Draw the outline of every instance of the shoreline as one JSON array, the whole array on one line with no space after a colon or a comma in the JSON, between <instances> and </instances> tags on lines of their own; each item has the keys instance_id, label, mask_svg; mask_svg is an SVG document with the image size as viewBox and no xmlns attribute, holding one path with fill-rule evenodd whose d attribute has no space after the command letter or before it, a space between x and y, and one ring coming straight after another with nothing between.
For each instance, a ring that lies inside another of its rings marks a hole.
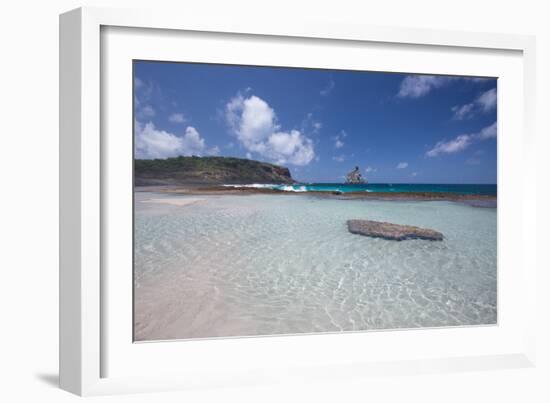
<instances>
[{"instance_id":1,"label":"shoreline","mask_svg":"<svg viewBox=\"0 0 550 403\"><path fill-rule=\"evenodd\" d=\"M214 195L242 195L242 196L263 194L264 195L309 196L341 200L374 200L397 201L443 201L460 202L465 203L474 207L496 207L497 200L497 196L487 195L465 194L445 192L349 192L313 191L295 192L266 188L257 188L245 187L239 188L220 185L213 185L188 184L184 185L148 186L134 186L134 192L149 192L169 194L201 196Z\"/></svg>"}]
</instances>

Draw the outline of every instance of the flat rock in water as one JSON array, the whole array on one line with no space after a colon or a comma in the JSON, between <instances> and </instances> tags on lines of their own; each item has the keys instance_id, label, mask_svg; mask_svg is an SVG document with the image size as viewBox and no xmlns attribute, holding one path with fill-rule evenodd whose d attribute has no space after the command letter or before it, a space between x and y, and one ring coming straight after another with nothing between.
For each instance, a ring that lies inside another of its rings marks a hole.
<instances>
[{"instance_id":1,"label":"flat rock in water","mask_svg":"<svg viewBox=\"0 0 550 403\"><path fill-rule=\"evenodd\" d=\"M438 241L443 240L443 234L434 230L421 228L413 226L393 224L391 223L366 220L348 220L347 223L349 232L356 234L367 236L400 241L410 239L420 239Z\"/></svg>"}]
</instances>

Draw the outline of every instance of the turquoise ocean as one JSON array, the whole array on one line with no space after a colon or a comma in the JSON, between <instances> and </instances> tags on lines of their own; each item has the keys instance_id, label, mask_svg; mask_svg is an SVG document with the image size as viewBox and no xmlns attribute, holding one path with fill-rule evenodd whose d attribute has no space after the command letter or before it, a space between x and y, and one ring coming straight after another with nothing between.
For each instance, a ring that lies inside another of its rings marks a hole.
<instances>
[{"instance_id":1,"label":"turquoise ocean","mask_svg":"<svg viewBox=\"0 0 550 403\"><path fill-rule=\"evenodd\" d=\"M298 183L293 185L283 184L263 184L241 185L226 185L232 187L270 188L284 191L303 192L326 191L338 191L343 193L350 192L397 192L395 193L422 192L449 193L475 195L497 196L497 184L403 184L381 183L353 184L331 183Z\"/></svg>"}]
</instances>

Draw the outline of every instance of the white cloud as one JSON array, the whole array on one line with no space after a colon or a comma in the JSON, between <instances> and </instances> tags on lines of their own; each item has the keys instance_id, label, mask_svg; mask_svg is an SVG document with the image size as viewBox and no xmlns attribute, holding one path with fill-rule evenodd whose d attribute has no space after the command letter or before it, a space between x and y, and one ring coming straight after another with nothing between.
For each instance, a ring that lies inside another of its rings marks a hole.
<instances>
[{"instance_id":1,"label":"white cloud","mask_svg":"<svg viewBox=\"0 0 550 403\"><path fill-rule=\"evenodd\" d=\"M472 140L470 135L465 134L457 136L455 139L448 141L441 141L439 142L425 154L430 157L434 157L442 153L453 153L461 151L465 149L470 145Z\"/></svg>"},{"instance_id":2,"label":"white cloud","mask_svg":"<svg viewBox=\"0 0 550 403\"><path fill-rule=\"evenodd\" d=\"M153 123L149 122L145 124L135 121L135 146L136 158L144 159L163 158L182 156L210 154L215 154L219 153L219 147L214 147L208 150L204 140L200 135L198 131L192 126L188 126L185 131L183 136L179 136L163 130L157 129Z\"/></svg>"},{"instance_id":3,"label":"white cloud","mask_svg":"<svg viewBox=\"0 0 550 403\"><path fill-rule=\"evenodd\" d=\"M402 81L397 96L403 98L418 98L426 95L433 90L444 86L456 80L462 80L469 81L473 83L481 83L486 82L487 78L473 77L436 76L430 75L407 75Z\"/></svg>"},{"instance_id":4,"label":"white cloud","mask_svg":"<svg viewBox=\"0 0 550 403\"><path fill-rule=\"evenodd\" d=\"M497 136L497 121L492 124L482 129L477 135L479 139L484 140L494 138L498 137Z\"/></svg>"},{"instance_id":5,"label":"white cloud","mask_svg":"<svg viewBox=\"0 0 550 403\"><path fill-rule=\"evenodd\" d=\"M341 162L345 161L346 158L345 155L341 155L337 156L333 156L332 159L337 162Z\"/></svg>"},{"instance_id":6,"label":"white cloud","mask_svg":"<svg viewBox=\"0 0 550 403\"><path fill-rule=\"evenodd\" d=\"M134 98L135 114L136 118L143 120L149 119L156 115L156 110L150 105L157 105L164 99L160 87L152 81L145 81L135 76L134 81Z\"/></svg>"},{"instance_id":7,"label":"white cloud","mask_svg":"<svg viewBox=\"0 0 550 403\"><path fill-rule=\"evenodd\" d=\"M156 110L151 105L160 105L161 111L165 99L159 86L153 81L144 81L136 76L134 80L135 96L135 125L134 129L136 158L148 159L155 158L164 158L193 155L216 155L220 153L219 147L207 148L205 141L193 126L187 126L182 134L176 134L157 128L151 120L156 114ZM187 120L183 113L175 113L167 117L169 121L175 123L183 123Z\"/></svg>"},{"instance_id":8,"label":"white cloud","mask_svg":"<svg viewBox=\"0 0 550 403\"><path fill-rule=\"evenodd\" d=\"M458 105L451 108L451 109L454 114L454 119L461 120L465 119L471 116L472 116L473 112L475 108L475 104L474 103L470 103L468 104L462 105Z\"/></svg>"},{"instance_id":9,"label":"white cloud","mask_svg":"<svg viewBox=\"0 0 550 403\"><path fill-rule=\"evenodd\" d=\"M143 122L156 116L156 109L151 105L158 105L163 98L160 88L152 81L145 81L135 76L134 81L135 94L134 99L135 117Z\"/></svg>"},{"instance_id":10,"label":"white cloud","mask_svg":"<svg viewBox=\"0 0 550 403\"><path fill-rule=\"evenodd\" d=\"M343 130L341 130L341 132L337 135L333 137L333 139L335 142L334 144L335 148L339 149L343 147L345 144L343 140L343 139L347 137L347 132Z\"/></svg>"},{"instance_id":11,"label":"white cloud","mask_svg":"<svg viewBox=\"0 0 550 403\"><path fill-rule=\"evenodd\" d=\"M220 148L217 146L215 146L209 149L208 149L206 153L209 155L216 156L220 154Z\"/></svg>"},{"instance_id":12,"label":"white cloud","mask_svg":"<svg viewBox=\"0 0 550 403\"><path fill-rule=\"evenodd\" d=\"M461 120L473 117L479 112L488 112L493 110L496 108L497 100L497 93L496 88L494 88L484 92L477 97L473 102L463 105L458 105L451 108L454 113L454 119Z\"/></svg>"},{"instance_id":13,"label":"white cloud","mask_svg":"<svg viewBox=\"0 0 550 403\"><path fill-rule=\"evenodd\" d=\"M149 105L145 105L137 108L137 117L141 119L145 119L150 118L156 115L156 113L153 107Z\"/></svg>"},{"instance_id":14,"label":"white cloud","mask_svg":"<svg viewBox=\"0 0 550 403\"><path fill-rule=\"evenodd\" d=\"M396 168L399 169L403 169L407 168L409 164L407 163L409 162L401 162L397 164Z\"/></svg>"},{"instance_id":15,"label":"white cloud","mask_svg":"<svg viewBox=\"0 0 550 403\"><path fill-rule=\"evenodd\" d=\"M187 121L187 120L183 113L174 113L170 115L168 119L170 123L183 123Z\"/></svg>"},{"instance_id":16,"label":"white cloud","mask_svg":"<svg viewBox=\"0 0 550 403\"><path fill-rule=\"evenodd\" d=\"M334 80L331 79L324 88L320 91L320 95L325 96L329 95L335 87L335 83Z\"/></svg>"},{"instance_id":17,"label":"white cloud","mask_svg":"<svg viewBox=\"0 0 550 403\"><path fill-rule=\"evenodd\" d=\"M377 169L370 166L369 166L365 168L365 172L368 173L373 173L377 172Z\"/></svg>"},{"instance_id":18,"label":"white cloud","mask_svg":"<svg viewBox=\"0 0 550 403\"><path fill-rule=\"evenodd\" d=\"M197 130L193 126L188 126L183 137L181 138L183 155L200 155L205 148L205 142L203 138L202 139Z\"/></svg>"},{"instance_id":19,"label":"white cloud","mask_svg":"<svg viewBox=\"0 0 550 403\"><path fill-rule=\"evenodd\" d=\"M226 105L226 111L225 115L227 123L244 147L251 151L262 153L266 147L265 142L279 127L276 123L276 116L274 110L263 100L253 95L246 99L240 94L230 100Z\"/></svg>"},{"instance_id":20,"label":"white cloud","mask_svg":"<svg viewBox=\"0 0 550 403\"><path fill-rule=\"evenodd\" d=\"M309 112L306 116L302 121L300 127L300 131L305 134L308 133L314 134L318 134L323 127L323 123L314 119L313 117L313 113Z\"/></svg>"},{"instance_id":21,"label":"white cloud","mask_svg":"<svg viewBox=\"0 0 550 403\"><path fill-rule=\"evenodd\" d=\"M453 79L450 77L427 75L409 75L405 77L401 83L399 91L397 95L402 98L418 98L427 94L432 90L444 86Z\"/></svg>"},{"instance_id":22,"label":"white cloud","mask_svg":"<svg viewBox=\"0 0 550 403\"><path fill-rule=\"evenodd\" d=\"M418 176L418 172L412 172L411 175L411 177L417 177Z\"/></svg>"},{"instance_id":23,"label":"white cloud","mask_svg":"<svg viewBox=\"0 0 550 403\"><path fill-rule=\"evenodd\" d=\"M493 88L483 93L477 98L476 102L483 110L484 111L488 111L492 110L496 107L497 101L497 92L496 88Z\"/></svg>"},{"instance_id":24,"label":"white cloud","mask_svg":"<svg viewBox=\"0 0 550 403\"><path fill-rule=\"evenodd\" d=\"M152 122L150 122L144 125L136 121L135 124L135 148L136 158L142 159L175 157L179 155L179 151L181 148L181 139L173 134L161 130L157 130Z\"/></svg>"},{"instance_id":25,"label":"white cloud","mask_svg":"<svg viewBox=\"0 0 550 403\"><path fill-rule=\"evenodd\" d=\"M295 165L301 166L309 164L315 156L313 145L313 142L308 138L304 136L297 130L292 130L290 133L282 132L275 133L270 136L268 143L270 146L270 152L271 158L281 164L289 163Z\"/></svg>"},{"instance_id":26,"label":"white cloud","mask_svg":"<svg viewBox=\"0 0 550 403\"><path fill-rule=\"evenodd\" d=\"M315 155L313 141L296 129L286 132L281 130L274 110L262 99L254 95L244 97L240 93L226 104L225 113L226 122L243 147L249 152L256 153L279 164L307 165L314 159Z\"/></svg>"},{"instance_id":27,"label":"white cloud","mask_svg":"<svg viewBox=\"0 0 550 403\"><path fill-rule=\"evenodd\" d=\"M459 152L469 147L473 142L487 139L496 138L497 134L497 123L496 122L482 129L478 133L470 134L462 134L449 141L439 141L433 148L426 152L426 156L430 157L434 157L441 154Z\"/></svg>"}]
</instances>

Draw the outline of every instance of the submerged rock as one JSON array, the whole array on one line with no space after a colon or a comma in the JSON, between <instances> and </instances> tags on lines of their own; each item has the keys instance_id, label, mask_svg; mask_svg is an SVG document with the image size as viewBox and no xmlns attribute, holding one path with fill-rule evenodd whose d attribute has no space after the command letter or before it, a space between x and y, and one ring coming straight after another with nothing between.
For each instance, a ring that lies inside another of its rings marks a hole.
<instances>
[{"instance_id":1,"label":"submerged rock","mask_svg":"<svg viewBox=\"0 0 550 403\"><path fill-rule=\"evenodd\" d=\"M393 224L391 223L366 220L348 220L347 223L349 232L355 234L398 241L410 239L420 239L438 241L443 240L443 234L434 230L421 228L413 226Z\"/></svg>"}]
</instances>

